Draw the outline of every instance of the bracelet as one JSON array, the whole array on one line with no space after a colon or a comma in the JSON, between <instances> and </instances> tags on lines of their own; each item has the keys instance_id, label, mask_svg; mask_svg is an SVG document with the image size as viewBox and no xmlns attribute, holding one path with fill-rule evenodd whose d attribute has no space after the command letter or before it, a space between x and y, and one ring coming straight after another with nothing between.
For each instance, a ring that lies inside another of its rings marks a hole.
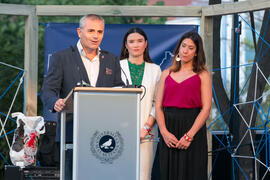
<instances>
[{"instance_id":1,"label":"bracelet","mask_svg":"<svg viewBox=\"0 0 270 180\"><path fill-rule=\"evenodd\" d=\"M144 126L144 128L148 133L150 133L151 129L146 123Z\"/></svg>"},{"instance_id":2,"label":"bracelet","mask_svg":"<svg viewBox=\"0 0 270 180\"><path fill-rule=\"evenodd\" d=\"M189 137L185 132L184 137L184 139L189 142L192 142L193 138Z\"/></svg>"}]
</instances>

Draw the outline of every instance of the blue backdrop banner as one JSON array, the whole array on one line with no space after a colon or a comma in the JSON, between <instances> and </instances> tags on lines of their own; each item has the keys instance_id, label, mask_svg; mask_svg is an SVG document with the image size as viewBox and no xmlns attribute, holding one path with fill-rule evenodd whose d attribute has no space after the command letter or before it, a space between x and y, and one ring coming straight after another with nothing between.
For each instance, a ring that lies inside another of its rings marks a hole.
<instances>
[{"instance_id":1,"label":"blue backdrop banner","mask_svg":"<svg viewBox=\"0 0 270 180\"><path fill-rule=\"evenodd\" d=\"M139 27L144 30L147 35L150 53L150 56L153 62L161 66L162 71L163 70L170 65L171 59L173 55L174 48L176 44L179 39L185 32L192 31L198 31L198 25L153 25L131 24L106 24L105 27L104 37L101 45L101 49L108 51L113 53L119 57L121 49L123 38L128 29L135 27ZM67 48L76 44L78 40L77 31L78 23L46 23L45 34L44 46L45 51L44 72L44 77L46 77L46 74L50 65L50 56L57 51ZM43 108L43 115L46 121L57 121L56 113L52 114L47 109Z\"/></svg>"}]
</instances>

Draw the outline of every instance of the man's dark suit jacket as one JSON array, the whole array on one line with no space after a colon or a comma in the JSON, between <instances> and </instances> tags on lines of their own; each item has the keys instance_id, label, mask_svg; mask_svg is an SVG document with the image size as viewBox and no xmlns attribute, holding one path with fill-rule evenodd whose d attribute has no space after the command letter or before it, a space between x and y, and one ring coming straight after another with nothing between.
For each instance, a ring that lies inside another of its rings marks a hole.
<instances>
[{"instance_id":1,"label":"man's dark suit jacket","mask_svg":"<svg viewBox=\"0 0 270 180\"><path fill-rule=\"evenodd\" d=\"M55 112L54 109L55 102L60 98L65 98L72 89L79 83L83 81L90 84L90 82L84 65L76 45L75 47L71 47L53 54L47 75L43 83L41 94L41 99L44 106L52 112ZM100 66L99 73L96 84L96 87L107 87L122 86L123 84L121 77L121 71L119 62L118 58L114 55L106 51L101 50L99 58L100 62ZM73 134L73 123L71 120L73 119L72 114L67 114L67 124L66 128L67 134L66 142L72 142ZM57 140L59 140L60 128L60 121L58 120L57 136Z\"/></svg>"}]
</instances>

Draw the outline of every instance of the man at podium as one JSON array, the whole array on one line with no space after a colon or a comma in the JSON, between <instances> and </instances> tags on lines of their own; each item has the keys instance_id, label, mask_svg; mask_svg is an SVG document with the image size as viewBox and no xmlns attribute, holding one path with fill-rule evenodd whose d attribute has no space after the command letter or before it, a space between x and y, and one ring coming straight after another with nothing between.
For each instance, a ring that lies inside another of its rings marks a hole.
<instances>
[{"instance_id":1,"label":"man at podium","mask_svg":"<svg viewBox=\"0 0 270 180\"><path fill-rule=\"evenodd\" d=\"M104 32L104 19L100 16L93 14L84 15L80 20L79 27L77 31L79 39L76 45L60 51L53 54L51 64L41 90L41 98L44 105L52 112L60 112L64 109L65 105L64 99L72 89L76 86L108 87L120 86L124 85L121 79L121 71L118 58L114 55L106 51L101 50L99 46L103 38ZM73 124L72 122L73 114L67 114L66 137L66 142L71 144L73 139ZM65 179L72 179L72 150L68 150L66 153L66 166ZM57 138L56 139L59 143L60 125L60 118L58 118Z\"/></svg>"}]
</instances>

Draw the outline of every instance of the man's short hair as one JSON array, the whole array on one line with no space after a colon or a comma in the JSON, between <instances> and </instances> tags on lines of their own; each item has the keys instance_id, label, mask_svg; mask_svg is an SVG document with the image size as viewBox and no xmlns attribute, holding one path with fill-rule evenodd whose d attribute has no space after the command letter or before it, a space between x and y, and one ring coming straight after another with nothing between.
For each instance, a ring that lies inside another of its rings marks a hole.
<instances>
[{"instance_id":1,"label":"man's short hair","mask_svg":"<svg viewBox=\"0 0 270 180\"><path fill-rule=\"evenodd\" d=\"M80 19L79 24L79 26L81 29L84 28L85 24L85 19L96 20L101 20L103 23L105 27L105 22L103 18L103 17L100 16L95 14L88 14L84 16Z\"/></svg>"}]
</instances>

